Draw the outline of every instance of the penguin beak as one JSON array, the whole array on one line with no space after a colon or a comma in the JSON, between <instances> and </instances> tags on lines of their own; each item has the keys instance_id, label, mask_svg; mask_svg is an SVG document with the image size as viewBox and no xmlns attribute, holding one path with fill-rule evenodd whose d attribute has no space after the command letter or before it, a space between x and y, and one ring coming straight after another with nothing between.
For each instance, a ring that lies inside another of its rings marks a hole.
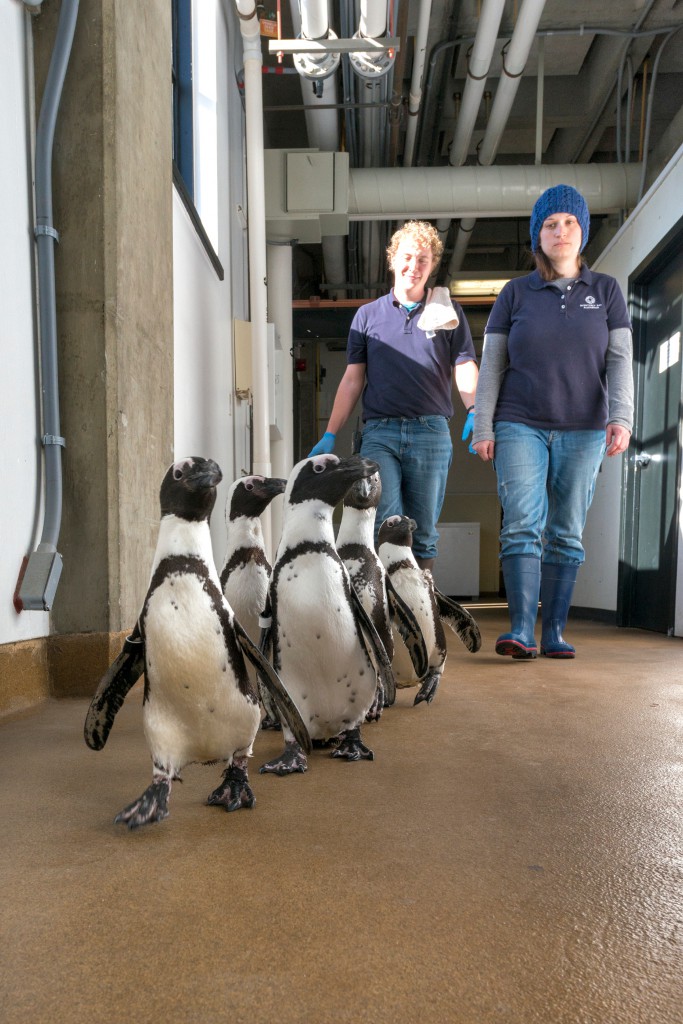
<instances>
[{"instance_id":1,"label":"penguin beak","mask_svg":"<svg viewBox=\"0 0 683 1024\"><path fill-rule=\"evenodd\" d=\"M187 477L188 483L195 488L200 489L207 489L216 487L221 481L223 477L222 472L216 461L199 459L195 460L195 464L192 471Z\"/></svg>"}]
</instances>

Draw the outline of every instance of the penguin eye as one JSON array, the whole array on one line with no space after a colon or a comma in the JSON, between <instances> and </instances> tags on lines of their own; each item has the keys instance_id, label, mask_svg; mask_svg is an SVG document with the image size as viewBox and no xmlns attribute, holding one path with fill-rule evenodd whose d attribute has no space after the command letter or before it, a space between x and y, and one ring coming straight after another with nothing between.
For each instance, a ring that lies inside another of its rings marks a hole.
<instances>
[{"instance_id":1,"label":"penguin eye","mask_svg":"<svg viewBox=\"0 0 683 1024\"><path fill-rule=\"evenodd\" d=\"M247 491L249 491L253 490L254 486L253 481L248 481L250 482L245 482L244 486Z\"/></svg>"},{"instance_id":2,"label":"penguin eye","mask_svg":"<svg viewBox=\"0 0 683 1024\"><path fill-rule=\"evenodd\" d=\"M313 465L313 471L318 474L325 471L325 463L319 463L315 462Z\"/></svg>"},{"instance_id":3,"label":"penguin eye","mask_svg":"<svg viewBox=\"0 0 683 1024\"><path fill-rule=\"evenodd\" d=\"M176 481L181 479L183 475L182 470L178 468L176 468L173 473L173 477Z\"/></svg>"}]
</instances>

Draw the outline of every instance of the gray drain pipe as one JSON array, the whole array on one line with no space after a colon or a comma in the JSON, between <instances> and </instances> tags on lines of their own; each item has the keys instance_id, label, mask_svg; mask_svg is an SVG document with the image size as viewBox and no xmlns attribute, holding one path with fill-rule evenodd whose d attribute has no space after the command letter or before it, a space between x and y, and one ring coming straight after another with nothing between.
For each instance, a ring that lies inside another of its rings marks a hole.
<instances>
[{"instance_id":1,"label":"gray drain pipe","mask_svg":"<svg viewBox=\"0 0 683 1024\"><path fill-rule=\"evenodd\" d=\"M54 133L58 109L75 31L79 0L62 0L55 40L42 100L36 138L35 173L36 245L37 249L43 444L44 454L44 509L42 537L37 549L30 554L19 592L19 605L26 610L50 610L62 570L62 559L56 548L60 530L62 507L62 479L61 448L65 443L60 434L55 283L54 272L54 244L59 239L52 222L52 181L51 170Z\"/></svg>"}]
</instances>

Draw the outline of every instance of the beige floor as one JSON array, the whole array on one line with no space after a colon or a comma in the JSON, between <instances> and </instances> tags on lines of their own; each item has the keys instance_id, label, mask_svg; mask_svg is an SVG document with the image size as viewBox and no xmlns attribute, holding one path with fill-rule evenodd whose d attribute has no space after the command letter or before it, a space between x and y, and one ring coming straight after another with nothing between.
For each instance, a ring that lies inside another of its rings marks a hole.
<instances>
[{"instance_id":1,"label":"beige floor","mask_svg":"<svg viewBox=\"0 0 683 1024\"><path fill-rule=\"evenodd\" d=\"M156 1024L357 1024L681 1024L683 1013L682 709L683 643L658 635L578 622L570 630L580 652L576 661L519 663L494 656L491 644L505 621L500 611L478 611L485 648L471 656L453 640L445 677L433 705L412 707L413 691L403 691L381 722L364 728L377 760L349 765L316 750L307 775L284 778L258 775L257 766L280 748L275 734L259 735L251 775L257 807L228 815L202 803L220 777L220 768L190 767L174 789L167 821L132 834L113 823L114 814L146 787L151 774L141 726L139 688L129 695L103 752L90 752L81 738L86 701L53 702L0 723L1 918L0 1015L1 1024L60 1024L64 1022Z\"/></svg>"}]
</instances>

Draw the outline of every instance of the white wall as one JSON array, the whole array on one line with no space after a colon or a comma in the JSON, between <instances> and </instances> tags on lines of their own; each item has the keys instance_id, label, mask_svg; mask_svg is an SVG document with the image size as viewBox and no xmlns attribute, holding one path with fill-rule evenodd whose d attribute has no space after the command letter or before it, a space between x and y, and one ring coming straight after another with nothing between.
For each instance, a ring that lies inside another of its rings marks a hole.
<instances>
[{"instance_id":1,"label":"white wall","mask_svg":"<svg viewBox=\"0 0 683 1024\"><path fill-rule=\"evenodd\" d=\"M49 613L28 611L16 614L12 600L23 557L28 556L40 539L42 528L42 509L40 505L40 472L42 449L40 442L39 390L36 377L39 360L34 323L33 261L34 257L31 196L32 159L29 145L32 100L28 93L26 41L27 37L24 8L17 2L0 3L0 91L3 129L0 135L0 284L0 350L3 362L0 377L0 537L3 545L0 560L0 645L47 635L49 631Z\"/></svg>"},{"instance_id":2,"label":"white wall","mask_svg":"<svg viewBox=\"0 0 683 1024\"><path fill-rule=\"evenodd\" d=\"M629 286L629 276L647 259L659 242L679 220L682 211L683 181L683 146L647 192L638 206L593 265L593 269L615 276L627 297ZM586 562L579 574L574 599L576 605L616 611L617 601L621 491L624 468L622 456L604 460L584 536ZM678 581L683 582L683 543L679 547ZM677 621L676 634L683 635L683 622Z\"/></svg>"},{"instance_id":3,"label":"white wall","mask_svg":"<svg viewBox=\"0 0 683 1024\"><path fill-rule=\"evenodd\" d=\"M174 194L173 215L174 303L174 456L199 455L216 459L224 474L211 524L215 558L220 570L225 547L224 506L228 487L236 477L249 470L249 407L234 397L233 362L233 319L248 319L247 294L247 240L236 207L244 206L243 191L242 112L234 74L234 56L242 51L228 40L228 26L221 5L216 6L216 114L217 194L207 200L207 209L215 209L216 223L209 232L216 240L216 250L226 276L220 281L179 195ZM231 39L239 38L239 28L230 28Z\"/></svg>"}]
</instances>

